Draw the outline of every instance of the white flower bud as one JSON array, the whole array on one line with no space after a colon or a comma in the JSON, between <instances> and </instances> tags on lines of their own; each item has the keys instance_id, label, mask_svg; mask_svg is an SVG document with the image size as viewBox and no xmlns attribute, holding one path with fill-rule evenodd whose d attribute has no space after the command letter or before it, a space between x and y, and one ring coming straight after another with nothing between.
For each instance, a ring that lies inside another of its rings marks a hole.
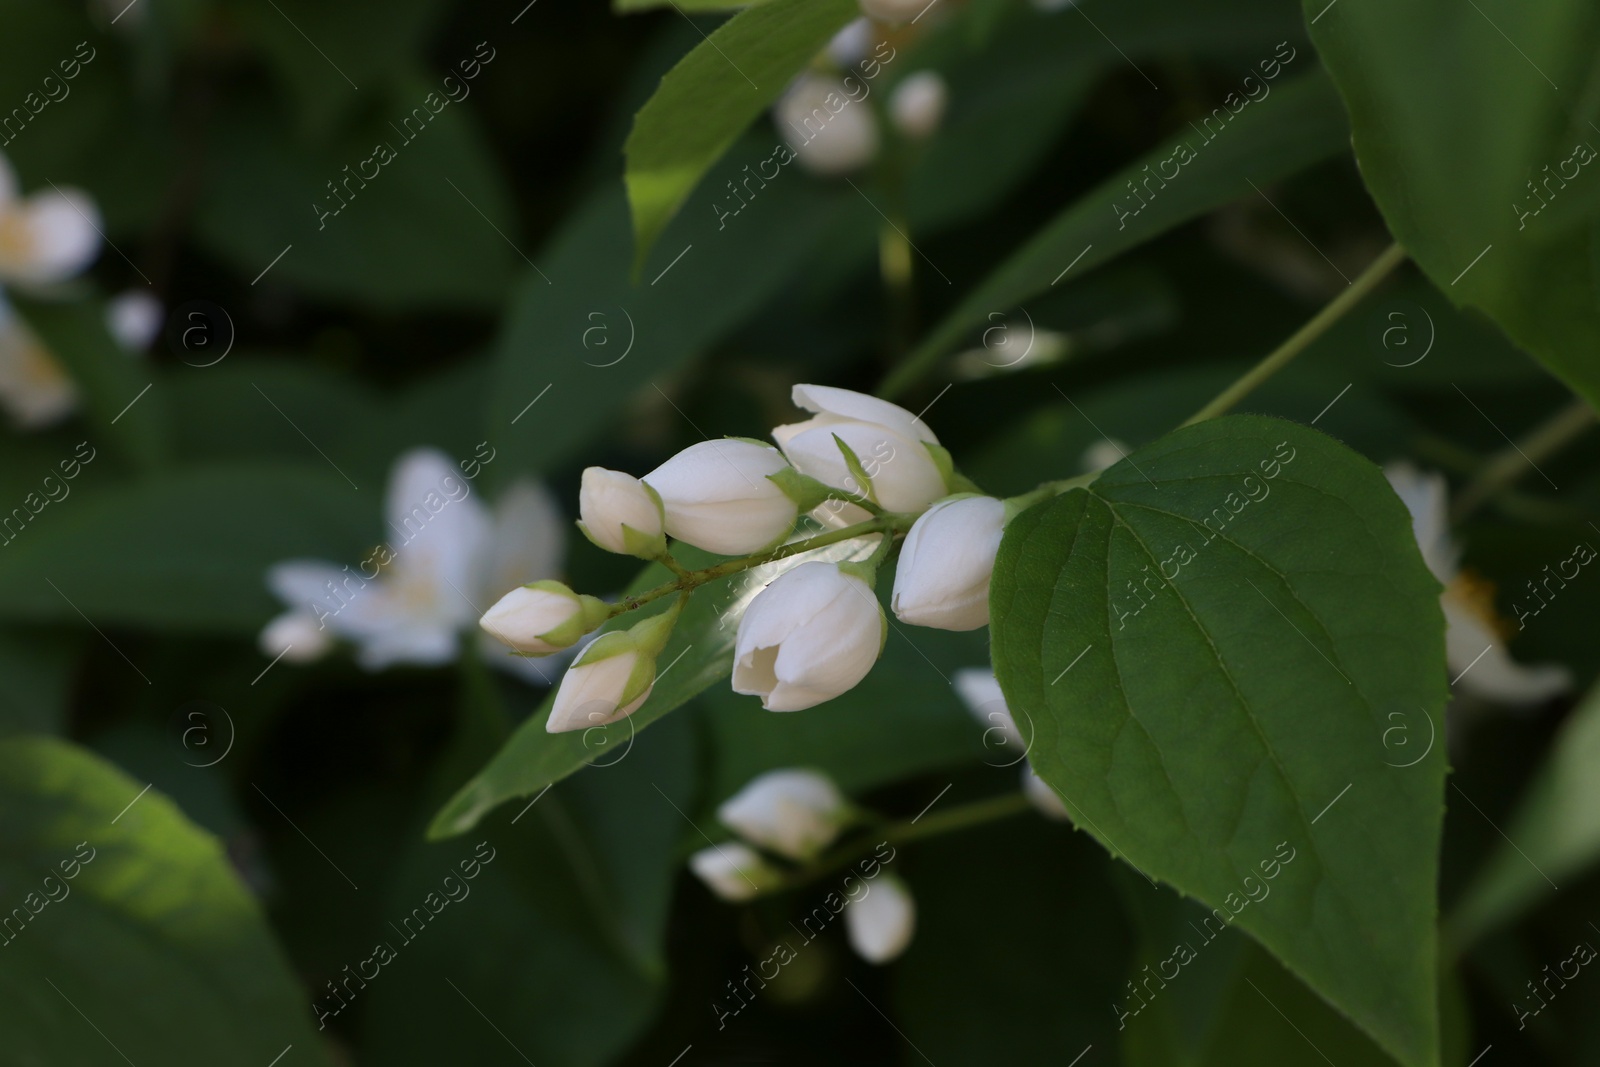
<instances>
[{"instance_id":1,"label":"white flower bud","mask_svg":"<svg viewBox=\"0 0 1600 1067\"><path fill-rule=\"evenodd\" d=\"M869 885L869 893L846 906L847 932L851 945L860 956L873 964L884 964L898 957L908 946L915 930L916 914L915 904L904 882L893 874L883 874Z\"/></svg>"},{"instance_id":2,"label":"white flower bud","mask_svg":"<svg viewBox=\"0 0 1600 1067\"><path fill-rule=\"evenodd\" d=\"M826 774L806 769L779 769L758 776L718 807L719 821L749 841L793 860L811 859L834 840L853 815L850 804Z\"/></svg>"},{"instance_id":3,"label":"white flower bud","mask_svg":"<svg viewBox=\"0 0 1600 1067\"><path fill-rule=\"evenodd\" d=\"M865 99L853 99L843 82L837 78L814 74L801 74L789 87L775 105L774 120L779 133L785 138L803 167L821 176L836 176L856 170L871 162L878 150L879 138L876 119Z\"/></svg>"},{"instance_id":4,"label":"white flower bud","mask_svg":"<svg viewBox=\"0 0 1600 1067\"><path fill-rule=\"evenodd\" d=\"M689 859L690 868L719 898L730 901L749 900L779 886L783 875L756 851L739 842L726 842L697 851Z\"/></svg>"},{"instance_id":5,"label":"white flower bud","mask_svg":"<svg viewBox=\"0 0 1600 1067\"><path fill-rule=\"evenodd\" d=\"M1031 764L1024 764L1022 779L1023 792L1032 805L1045 817L1055 821L1067 821L1071 818L1062 797L1032 769Z\"/></svg>"},{"instance_id":6,"label":"white flower bud","mask_svg":"<svg viewBox=\"0 0 1600 1067\"><path fill-rule=\"evenodd\" d=\"M792 398L796 406L817 413L811 420L775 427L771 434L795 468L825 484L858 496L863 494L890 511L917 512L948 493L945 471L940 466L937 437L915 416L895 404L849 390L815 385L795 385ZM813 513L822 521L839 524L865 517L861 509L848 506L841 513L824 506ZM853 470L841 442L854 456L867 485Z\"/></svg>"},{"instance_id":7,"label":"white flower bud","mask_svg":"<svg viewBox=\"0 0 1600 1067\"><path fill-rule=\"evenodd\" d=\"M132 354L143 352L160 332L163 318L162 304L154 297L141 289L127 290L112 299L106 304L106 320L108 330L121 347Z\"/></svg>"},{"instance_id":8,"label":"white flower bud","mask_svg":"<svg viewBox=\"0 0 1600 1067\"><path fill-rule=\"evenodd\" d=\"M798 506L770 476L789 467L779 450L762 443L733 439L696 443L672 457L642 479L658 494L664 513L664 530L670 536L710 552L726 555L744 555L768 547L788 533L798 517Z\"/></svg>"},{"instance_id":9,"label":"white flower bud","mask_svg":"<svg viewBox=\"0 0 1600 1067\"><path fill-rule=\"evenodd\" d=\"M930 0L860 0L863 12L871 18L882 22L895 23L907 22L918 18L924 10L931 6Z\"/></svg>"},{"instance_id":10,"label":"white flower bud","mask_svg":"<svg viewBox=\"0 0 1600 1067\"><path fill-rule=\"evenodd\" d=\"M936 504L915 521L902 546L891 601L895 615L905 623L955 631L975 630L989 623L989 587L1005 520L1005 504L996 498L984 496L960 496Z\"/></svg>"},{"instance_id":11,"label":"white flower bud","mask_svg":"<svg viewBox=\"0 0 1600 1067\"><path fill-rule=\"evenodd\" d=\"M948 101L948 87L944 78L935 71L921 71L906 77L892 91L888 105L891 119L902 135L914 141L930 137L941 125Z\"/></svg>"},{"instance_id":12,"label":"white flower bud","mask_svg":"<svg viewBox=\"0 0 1600 1067\"><path fill-rule=\"evenodd\" d=\"M860 17L847 24L834 35L826 49L829 58L840 67L850 67L866 58L872 49L877 37L877 30L869 19Z\"/></svg>"},{"instance_id":13,"label":"white flower bud","mask_svg":"<svg viewBox=\"0 0 1600 1067\"><path fill-rule=\"evenodd\" d=\"M593 543L606 551L651 559L659 557L665 550L661 504L654 490L638 479L624 473L590 466L583 471L580 489L580 528Z\"/></svg>"},{"instance_id":14,"label":"white flower bud","mask_svg":"<svg viewBox=\"0 0 1600 1067\"><path fill-rule=\"evenodd\" d=\"M541 580L513 589L500 599L479 621L482 629L516 651L531 655L548 655L569 647L604 620L608 613L607 606L596 598L577 594L562 583L552 580Z\"/></svg>"},{"instance_id":15,"label":"white flower bud","mask_svg":"<svg viewBox=\"0 0 1600 1067\"><path fill-rule=\"evenodd\" d=\"M815 706L848 691L863 679L877 660L887 635L887 623L872 589L863 578L845 572L837 563L807 562L781 575L755 597L741 618L737 633L732 681L734 692L760 696L766 711L796 711Z\"/></svg>"},{"instance_id":16,"label":"white flower bud","mask_svg":"<svg viewBox=\"0 0 1600 1067\"><path fill-rule=\"evenodd\" d=\"M303 664L315 661L331 648L333 641L332 634L321 626L315 617L302 611L290 611L273 618L261 632L258 644L263 654L276 660L281 658L290 663Z\"/></svg>"},{"instance_id":17,"label":"white flower bud","mask_svg":"<svg viewBox=\"0 0 1600 1067\"><path fill-rule=\"evenodd\" d=\"M557 733L605 725L630 715L643 704L654 687L656 658L670 633L676 617L675 610L643 620L629 630L604 633L587 646L563 676L546 725L547 733Z\"/></svg>"}]
</instances>

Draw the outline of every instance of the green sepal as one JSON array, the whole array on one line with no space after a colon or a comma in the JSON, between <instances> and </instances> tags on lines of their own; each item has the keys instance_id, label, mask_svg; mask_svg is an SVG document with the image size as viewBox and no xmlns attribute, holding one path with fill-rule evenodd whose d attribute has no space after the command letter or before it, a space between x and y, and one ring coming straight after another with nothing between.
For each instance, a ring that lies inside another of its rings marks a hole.
<instances>
[{"instance_id":1,"label":"green sepal","mask_svg":"<svg viewBox=\"0 0 1600 1067\"><path fill-rule=\"evenodd\" d=\"M809 512L842 491L826 486L816 479L801 473L791 466L786 466L778 472L765 476L796 504L797 513Z\"/></svg>"},{"instance_id":2,"label":"green sepal","mask_svg":"<svg viewBox=\"0 0 1600 1067\"><path fill-rule=\"evenodd\" d=\"M676 623L681 610L681 600L666 611L647 617L628 629L626 633L642 653L652 658L658 656L665 647Z\"/></svg>"},{"instance_id":3,"label":"green sepal","mask_svg":"<svg viewBox=\"0 0 1600 1067\"><path fill-rule=\"evenodd\" d=\"M866 472L858 457L846 442L835 433L833 438L844 457L848 471L857 481L862 488L862 494L873 503L877 502L871 478Z\"/></svg>"},{"instance_id":4,"label":"green sepal","mask_svg":"<svg viewBox=\"0 0 1600 1067\"><path fill-rule=\"evenodd\" d=\"M923 444L929 453L947 489L952 492L963 491L977 491L977 487L956 472L953 459L949 451L942 446L935 443L924 441Z\"/></svg>"},{"instance_id":5,"label":"green sepal","mask_svg":"<svg viewBox=\"0 0 1600 1067\"><path fill-rule=\"evenodd\" d=\"M584 635L601 625L610 615L610 606L593 596L577 594L562 582L550 578L524 584L524 588L565 595L574 601L578 608L577 612L563 623L542 634L537 635L537 639L553 646L558 650L567 648L576 643ZM526 657L534 658L554 653L517 653Z\"/></svg>"}]
</instances>

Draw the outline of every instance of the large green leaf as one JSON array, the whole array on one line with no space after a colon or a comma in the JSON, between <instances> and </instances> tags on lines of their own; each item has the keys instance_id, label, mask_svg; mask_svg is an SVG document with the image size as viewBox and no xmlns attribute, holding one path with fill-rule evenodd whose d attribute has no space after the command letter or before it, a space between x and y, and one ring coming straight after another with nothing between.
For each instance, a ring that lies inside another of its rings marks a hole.
<instances>
[{"instance_id":1,"label":"large green leaf","mask_svg":"<svg viewBox=\"0 0 1600 1067\"><path fill-rule=\"evenodd\" d=\"M1257 194L1250 188L1277 180L1338 152L1346 143L1347 131L1336 95L1326 76L1318 72L1279 82L1260 102L1245 106L1224 125L1214 118L1207 130L1187 130L1113 175L1056 216L959 303L885 381L880 395L892 396L904 391L938 358L991 313L1009 309L1056 284L1070 281L1179 225L1238 197ZM1174 160L1183 154L1183 145L1193 157L1179 166ZM1161 173L1177 175L1160 186ZM1129 190L1132 182L1142 191L1138 198ZM1302 52L1294 61L1304 63L1310 58Z\"/></svg>"},{"instance_id":2,"label":"large green leaf","mask_svg":"<svg viewBox=\"0 0 1600 1067\"><path fill-rule=\"evenodd\" d=\"M1600 403L1600 306L1594 250L1600 211L1600 98L1593 89L1600 74L1600 8L1587 0L1553 0L1531 5L1507 0L1417 0L1399 5L1382 0L1303 0L1313 37L1348 106L1354 145L1362 174L1391 230L1427 274L1453 301L1485 310L1517 342L1594 403ZM1418 63L1420 54L1441 59Z\"/></svg>"},{"instance_id":3,"label":"large green leaf","mask_svg":"<svg viewBox=\"0 0 1600 1067\"><path fill-rule=\"evenodd\" d=\"M334 471L281 465L228 465L182 471L90 493L86 485L55 513L53 505L35 520L40 529L29 528L0 554L0 619L57 620L79 627L86 617L96 626L120 624L200 631L223 629L246 633L260 626L278 606L265 587L265 572L273 563L292 558L354 559L361 546L379 531L377 512L381 487L369 484L359 491ZM88 467L82 477L92 478L95 468Z\"/></svg>"},{"instance_id":4,"label":"large green leaf","mask_svg":"<svg viewBox=\"0 0 1600 1067\"><path fill-rule=\"evenodd\" d=\"M0 741L0 878L9 911L5 950L0 953L0 1014L8 1062L46 1064L157 1063L211 1067L220 1063L269 1063L292 1047L294 1064L330 1064L311 1025L310 996L298 990L257 906L232 869L220 843L187 821L168 799L75 746L43 738Z\"/></svg>"},{"instance_id":5,"label":"large green leaf","mask_svg":"<svg viewBox=\"0 0 1600 1067\"><path fill-rule=\"evenodd\" d=\"M625 177L633 216L636 247L634 262L641 265L659 235L705 173L841 27L860 14L856 0L773 0L735 15L699 45L664 77L659 88L637 115L625 148L627 159Z\"/></svg>"},{"instance_id":6,"label":"large green leaf","mask_svg":"<svg viewBox=\"0 0 1600 1067\"><path fill-rule=\"evenodd\" d=\"M491 809L511 799L530 795L588 765L607 766L626 757L637 733L732 672L734 638L745 607L766 584L801 562L824 559L864 558L871 550L860 542L848 542L800 554L737 575L718 585L703 587L683 610L669 642L657 662L657 681L647 701L633 714L611 725L550 735L545 727L554 691L519 728L482 771L464 785L436 816L428 832L435 839L466 833ZM643 571L629 591L638 592L672 579L669 570L653 564ZM716 558L697 551L674 547L683 564L696 567ZM641 616L657 612L648 609L613 620L605 630L635 624ZM651 607L664 611L671 599L664 598Z\"/></svg>"},{"instance_id":7,"label":"large green leaf","mask_svg":"<svg viewBox=\"0 0 1600 1067\"><path fill-rule=\"evenodd\" d=\"M995 666L1008 701L1035 721L1032 764L1065 798L1077 824L1153 877L1238 915L1235 921L1408 1067L1437 1063L1435 898L1444 754L1437 748L1411 768L1388 766L1382 736L1390 715L1440 717L1446 689L1439 587L1419 558L1408 514L1375 466L1314 430L1271 418L1234 415L1175 431L1116 464L1088 489L1076 489L1030 509L1008 525L990 592ZM1249 902L1262 865L1285 861L1268 903Z\"/></svg>"},{"instance_id":8,"label":"large green leaf","mask_svg":"<svg viewBox=\"0 0 1600 1067\"><path fill-rule=\"evenodd\" d=\"M1551 755L1529 788L1512 820L1506 824L1503 842L1468 887L1450 917L1449 930L1461 948L1555 892L1554 886L1580 875L1600 858L1600 729L1600 689L1594 689L1566 723L1552 745Z\"/></svg>"}]
</instances>

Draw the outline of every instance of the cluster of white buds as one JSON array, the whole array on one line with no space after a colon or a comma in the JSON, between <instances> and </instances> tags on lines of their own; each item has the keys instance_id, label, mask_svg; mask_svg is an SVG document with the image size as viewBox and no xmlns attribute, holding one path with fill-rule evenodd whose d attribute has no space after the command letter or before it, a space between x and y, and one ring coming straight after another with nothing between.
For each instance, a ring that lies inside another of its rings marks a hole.
<instances>
[{"instance_id":1,"label":"cluster of white buds","mask_svg":"<svg viewBox=\"0 0 1600 1067\"><path fill-rule=\"evenodd\" d=\"M719 821L742 839L715 844L690 856L689 867L720 899L737 902L747 901L790 885L785 869L765 852L802 865L813 861L862 815L827 776L815 770L789 768L770 771L755 778L716 809ZM882 964L899 956L909 944L915 928L915 906L905 883L873 862L867 882L859 879L840 901L851 946L867 961Z\"/></svg>"},{"instance_id":2,"label":"cluster of white buds","mask_svg":"<svg viewBox=\"0 0 1600 1067\"><path fill-rule=\"evenodd\" d=\"M641 478L595 466L582 476L579 527L598 548L665 564L678 579L612 606L551 580L535 581L504 596L480 621L483 629L522 656L544 656L573 647L603 623L658 598L677 594L673 606L628 628L610 631L583 649L561 683L547 727L551 733L603 725L636 711L652 691L655 667L683 604L701 583L827 544L848 542L855 562L804 561L780 574L753 598L738 624L731 683L736 692L758 696L769 711L797 711L828 701L857 685L876 663L887 635L888 621L874 591L877 570L904 536L890 603L895 615L907 624L966 631L987 625L989 584L1004 524L1022 503L983 495L955 470L952 458L920 418L892 403L846 389L797 384L792 400L812 417L773 428L776 446L749 439L708 440L684 450ZM668 551L669 538L715 554L740 558L703 571L686 571ZM809 516L811 534L786 544L802 516Z\"/></svg>"}]
</instances>

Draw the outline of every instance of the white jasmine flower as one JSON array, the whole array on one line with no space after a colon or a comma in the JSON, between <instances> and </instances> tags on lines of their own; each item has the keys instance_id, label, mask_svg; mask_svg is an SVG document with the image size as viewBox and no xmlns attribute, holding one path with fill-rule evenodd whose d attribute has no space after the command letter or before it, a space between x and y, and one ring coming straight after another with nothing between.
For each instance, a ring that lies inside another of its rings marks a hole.
<instances>
[{"instance_id":1,"label":"white jasmine flower","mask_svg":"<svg viewBox=\"0 0 1600 1067\"><path fill-rule=\"evenodd\" d=\"M896 404L849 390L817 385L795 385L792 400L800 408L817 413L809 420L775 427L771 435L796 469L828 486L870 499L890 511L919 512L949 491L941 461L946 459L934 433L918 418ZM866 518L866 512L850 504L836 510L825 505L812 513L831 525L843 525ZM866 485L852 469L845 451L847 447L866 478Z\"/></svg>"},{"instance_id":2,"label":"white jasmine flower","mask_svg":"<svg viewBox=\"0 0 1600 1067\"><path fill-rule=\"evenodd\" d=\"M76 410L79 397L77 388L62 366L12 309L0 293L0 406L14 425L23 430L41 429L60 421Z\"/></svg>"},{"instance_id":3,"label":"white jasmine flower","mask_svg":"<svg viewBox=\"0 0 1600 1067\"><path fill-rule=\"evenodd\" d=\"M915 930L916 916L915 904L904 882L893 874L882 874L872 882L866 895L850 903L845 909L847 932L851 945L861 957L874 964L884 964L900 956L909 945Z\"/></svg>"},{"instance_id":4,"label":"white jasmine flower","mask_svg":"<svg viewBox=\"0 0 1600 1067\"><path fill-rule=\"evenodd\" d=\"M651 559L659 557L665 550L661 501L652 488L640 480L624 473L590 466L583 471L580 492L580 528L593 543L606 551Z\"/></svg>"},{"instance_id":5,"label":"white jasmine flower","mask_svg":"<svg viewBox=\"0 0 1600 1067\"><path fill-rule=\"evenodd\" d=\"M779 769L757 776L716 810L721 822L750 842L797 861L811 859L830 844L852 817L852 807L829 777L817 771L801 769Z\"/></svg>"},{"instance_id":6,"label":"white jasmine flower","mask_svg":"<svg viewBox=\"0 0 1600 1067\"><path fill-rule=\"evenodd\" d=\"M876 120L864 97L854 98L842 80L828 75L805 73L797 77L775 104L775 124L781 136L785 138L803 167L821 176L836 176L860 169L872 161L878 151L879 137Z\"/></svg>"},{"instance_id":7,"label":"white jasmine flower","mask_svg":"<svg viewBox=\"0 0 1600 1067\"><path fill-rule=\"evenodd\" d=\"M384 502L389 538L356 566L302 560L283 562L268 570L268 584L293 612L309 616L323 632L356 644L358 662L371 671L399 664L437 665L453 661L460 653L460 638L479 618L478 604L491 604L502 590L489 578L496 560L520 557L553 568L555 555L549 549L529 555L526 542L546 543L558 553L565 537L563 526L549 510L538 524L518 528L514 536L496 523L496 516L475 494L454 463L440 451L424 448L405 453L394 465ZM502 498L501 512L526 514L528 500L545 496L542 489L515 487ZM517 671L518 658L499 654L489 662ZM521 573L522 582L543 575Z\"/></svg>"},{"instance_id":8,"label":"white jasmine flower","mask_svg":"<svg viewBox=\"0 0 1600 1067\"><path fill-rule=\"evenodd\" d=\"M98 210L86 193L73 189L50 189L22 198L15 173L6 157L0 154L0 283L42 285L62 281L84 271L98 254L100 242Z\"/></svg>"},{"instance_id":9,"label":"white jasmine flower","mask_svg":"<svg viewBox=\"0 0 1600 1067\"><path fill-rule=\"evenodd\" d=\"M864 678L878 658L887 635L887 622L868 582L831 562L806 562L784 573L758 594L742 616L737 630L732 686L735 692L760 696L767 711L795 711L815 706L848 691Z\"/></svg>"},{"instance_id":10,"label":"white jasmine flower","mask_svg":"<svg viewBox=\"0 0 1600 1067\"><path fill-rule=\"evenodd\" d=\"M1446 654L1448 667L1460 689L1487 700L1513 705L1535 705L1570 689L1572 682L1570 672L1561 665L1522 666L1512 659L1499 632L1490 592L1459 568L1459 551L1449 533L1447 484L1441 474L1422 472L1407 462L1397 461L1384 467L1386 477L1412 515L1414 533L1426 565L1445 587L1441 602L1446 621Z\"/></svg>"},{"instance_id":11,"label":"white jasmine flower","mask_svg":"<svg viewBox=\"0 0 1600 1067\"><path fill-rule=\"evenodd\" d=\"M737 842L726 842L697 851L689 859L690 868L720 899L734 902L749 900L779 886L782 880L781 872L752 848Z\"/></svg>"},{"instance_id":12,"label":"white jasmine flower","mask_svg":"<svg viewBox=\"0 0 1600 1067\"><path fill-rule=\"evenodd\" d=\"M655 663L675 624L678 611L675 607L663 613L648 617L628 628L602 634L586 646L563 677L546 724L547 732L557 733L606 725L632 714L647 701L655 682Z\"/></svg>"},{"instance_id":13,"label":"white jasmine flower","mask_svg":"<svg viewBox=\"0 0 1600 1067\"><path fill-rule=\"evenodd\" d=\"M948 87L944 78L935 71L921 71L906 77L892 91L889 102L890 117L898 131L908 139L921 140L931 136L941 125L948 101Z\"/></svg>"},{"instance_id":14,"label":"white jasmine flower","mask_svg":"<svg viewBox=\"0 0 1600 1067\"><path fill-rule=\"evenodd\" d=\"M901 622L954 631L974 630L989 623L989 587L1006 517L1004 503L993 496L958 496L937 503L916 520L902 544L890 605Z\"/></svg>"},{"instance_id":15,"label":"white jasmine flower","mask_svg":"<svg viewBox=\"0 0 1600 1067\"><path fill-rule=\"evenodd\" d=\"M683 450L642 478L657 493L664 513L664 530L668 535L704 550L724 555L747 555L772 545L791 530L798 516L797 505L770 476L789 467L779 450L763 443L734 439L704 441Z\"/></svg>"}]
</instances>

